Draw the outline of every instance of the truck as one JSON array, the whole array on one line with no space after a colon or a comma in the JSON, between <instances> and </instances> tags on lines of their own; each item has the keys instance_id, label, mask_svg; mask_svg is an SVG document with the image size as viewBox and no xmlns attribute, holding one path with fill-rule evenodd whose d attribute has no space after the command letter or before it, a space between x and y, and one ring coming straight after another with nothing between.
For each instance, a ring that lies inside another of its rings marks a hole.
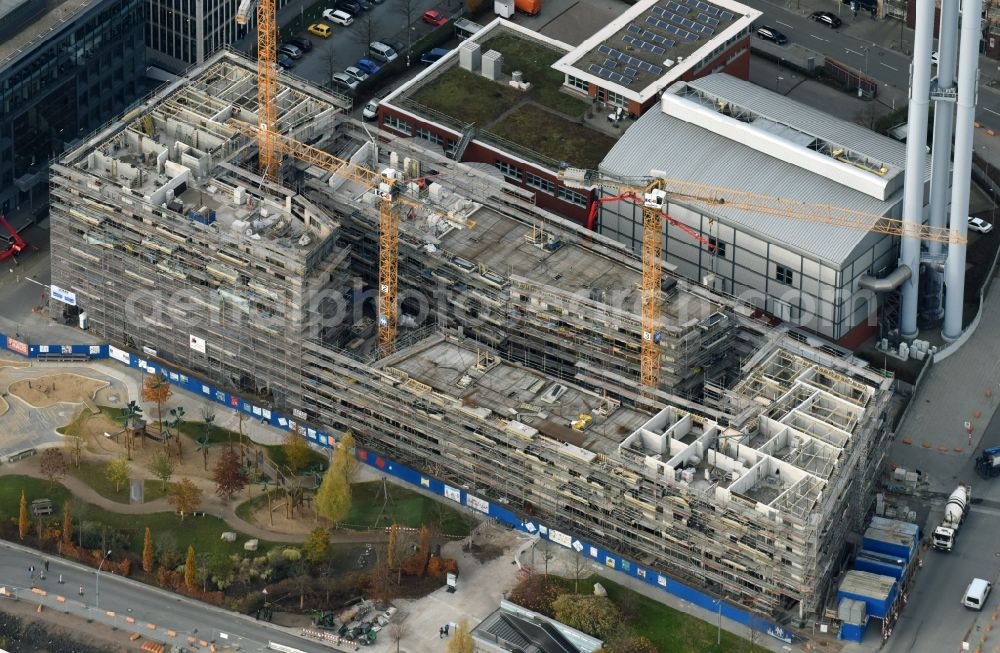
<instances>
[{"instance_id":1,"label":"truck","mask_svg":"<svg viewBox=\"0 0 1000 653\"><path fill-rule=\"evenodd\" d=\"M1000 447L986 448L976 461L976 469L978 475L984 478L992 478L1000 475Z\"/></svg>"},{"instance_id":2,"label":"truck","mask_svg":"<svg viewBox=\"0 0 1000 653\"><path fill-rule=\"evenodd\" d=\"M971 487L961 483L950 495L946 504L944 517L940 525L933 532L933 545L935 549L942 551L951 551L959 528L968 512L971 501Z\"/></svg>"}]
</instances>

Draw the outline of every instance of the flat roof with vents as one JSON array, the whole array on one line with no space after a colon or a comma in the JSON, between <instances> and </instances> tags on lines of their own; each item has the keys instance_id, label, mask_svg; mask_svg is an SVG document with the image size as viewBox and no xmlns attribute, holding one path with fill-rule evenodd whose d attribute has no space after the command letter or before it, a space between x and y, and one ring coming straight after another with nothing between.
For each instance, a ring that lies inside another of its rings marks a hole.
<instances>
[{"instance_id":1,"label":"flat roof with vents","mask_svg":"<svg viewBox=\"0 0 1000 653\"><path fill-rule=\"evenodd\" d=\"M571 76L589 81L638 102L643 103L700 62L722 51L720 47L747 34L751 24L762 13L730 0L644 0L635 5L555 63L552 68Z\"/></svg>"}]
</instances>

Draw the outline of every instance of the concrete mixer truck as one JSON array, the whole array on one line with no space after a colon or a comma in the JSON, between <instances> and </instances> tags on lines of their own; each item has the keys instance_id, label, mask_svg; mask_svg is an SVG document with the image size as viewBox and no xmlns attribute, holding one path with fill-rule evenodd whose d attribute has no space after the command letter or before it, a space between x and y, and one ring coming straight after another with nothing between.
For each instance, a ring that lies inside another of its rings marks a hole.
<instances>
[{"instance_id":1,"label":"concrete mixer truck","mask_svg":"<svg viewBox=\"0 0 1000 653\"><path fill-rule=\"evenodd\" d=\"M946 504L944 517L940 525L933 532L933 545L935 549L942 551L951 551L960 526L968 512L971 501L971 487L961 484L950 495Z\"/></svg>"}]
</instances>

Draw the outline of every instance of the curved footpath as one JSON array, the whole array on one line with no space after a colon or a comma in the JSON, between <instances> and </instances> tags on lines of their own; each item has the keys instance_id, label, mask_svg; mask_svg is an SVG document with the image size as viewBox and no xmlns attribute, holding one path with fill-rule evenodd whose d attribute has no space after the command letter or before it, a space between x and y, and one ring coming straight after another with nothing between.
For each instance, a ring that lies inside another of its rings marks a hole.
<instances>
[{"instance_id":1,"label":"curved footpath","mask_svg":"<svg viewBox=\"0 0 1000 653\"><path fill-rule=\"evenodd\" d=\"M233 503L225 502L215 494L214 484L206 479L194 478L189 479L204 492L203 504L199 510L220 518L234 530L249 537L268 541L301 544L306 535L276 532L246 521L236 514L235 507L243 502ZM164 498L140 504L119 503L102 496L84 482L71 474L67 474L60 482L75 497L114 513L139 515L175 511ZM329 538L332 543L363 543L385 541L386 535L380 531L332 531ZM26 459L0 467L0 476L20 475L47 480L38 468L36 459Z\"/></svg>"}]
</instances>

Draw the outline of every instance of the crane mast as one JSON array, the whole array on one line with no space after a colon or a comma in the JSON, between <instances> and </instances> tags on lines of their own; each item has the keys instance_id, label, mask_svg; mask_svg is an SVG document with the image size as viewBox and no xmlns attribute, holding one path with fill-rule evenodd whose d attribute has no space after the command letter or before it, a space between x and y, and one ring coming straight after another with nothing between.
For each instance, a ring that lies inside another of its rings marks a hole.
<instances>
[{"instance_id":1,"label":"crane mast","mask_svg":"<svg viewBox=\"0 0 1000 653\"><path fill-rule=\"evenodd\" d=\"M257 59L258 93L258 165L262 176L270 182L277 182L280 159L274 140L277 129L274 101L277 89L276 50L276 40L277 34L276 23L275 0L258 0L257 13L257 42L258 46Z\"/></svg>"},{"instance_id":2,"label":"crane mast","mask_svg":"<svg viewBox=\"0 0 1000 653\"><path fill-rule=\"evenodd\" d=\"M642 268L642 334L640 380L645 393L651 399L659 381L660 367L659 329L661 318L661 306L663 205L665 196L660 180L654 180L643 189L643 204L642 209L643 223Z\"/></svg>"}]
</instances>

